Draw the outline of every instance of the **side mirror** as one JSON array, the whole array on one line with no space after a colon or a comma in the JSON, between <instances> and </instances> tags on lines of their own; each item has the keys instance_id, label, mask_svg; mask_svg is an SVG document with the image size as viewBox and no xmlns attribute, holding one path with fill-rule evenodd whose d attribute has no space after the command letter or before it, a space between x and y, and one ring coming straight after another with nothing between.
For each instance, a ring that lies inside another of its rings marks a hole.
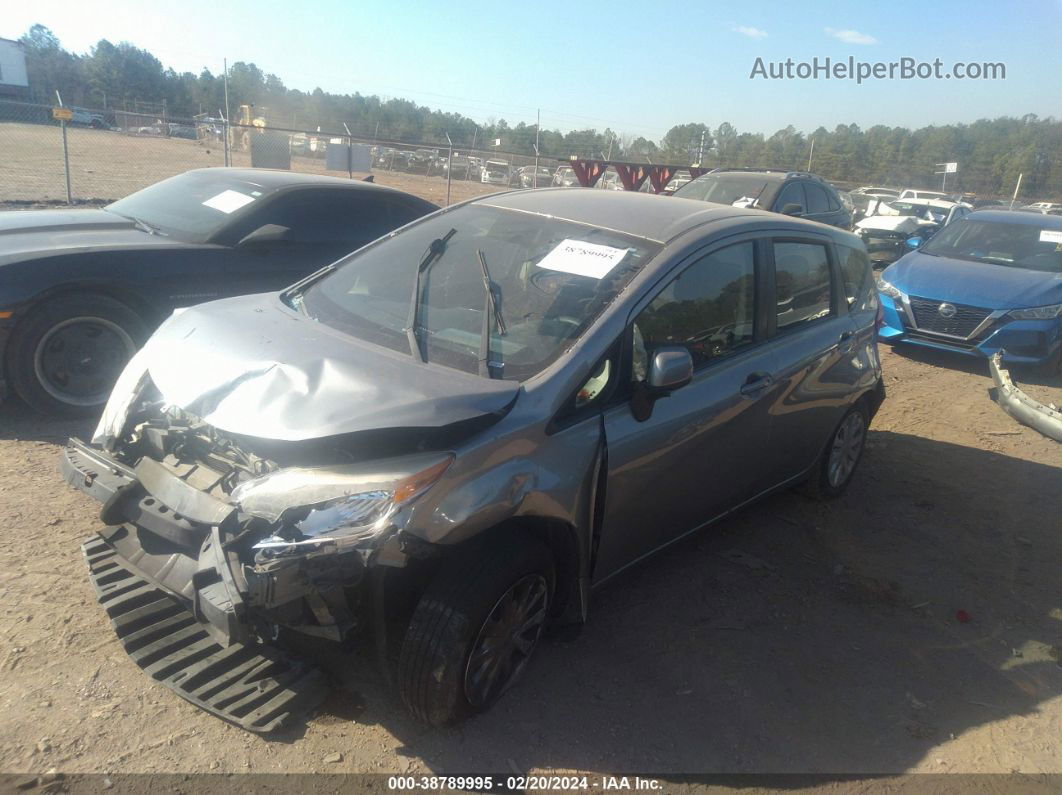
<instances>
[{"instance_id":1,"label":"side mirror","mask_svg":"<svg viewBox=\"0 0 1062 795\"><path fill-rule=\"evenodd\" d=\"M685 347L677 346L669 346L656 349L653 353L647 376L648 385L654 392L665 393L678 389L692 381L694 362L689 352Z\"/></svg>"},{"instance_id":2,"label":"side mirror","mask_svg":"<svg viewBox=\"0 0 1062 795\"><path fill-rule=\"evenodd\" d=\"M266 224L251 232L240 240L237 245L241 247L248 246L254 247L285 242L290 239L290 228L274 224Z\"/></svg>"},{"instance_id":3,"label":"side mirror","mask_svg":"<svg viewBox=\"0 0 1062 795\"><path fill-rule=\"evenodd\" d=\"M651 415L655 401L668 395L673 391L689 383L693 374L693 361L688 349L678 346L658 347L652 354L648 369L646 381L637 385L630 404L633 417L639 422L647 420Z\"/></svg>"},{"instance_id":4,"label":"side mirror","mask_svg":"<svg viewBox=\"0 0 1062 795\"><path fill-rule=\"evenodd\" d=\"M804 209L802 205L794 202L791 202L784 205L781 210L781 214L798 217L804 215Z\"/></svg>"},{"instance_id":5,"label":"side mirror","mask_svg":"<svg viewBox=\"0 0 1062 795\"><path fill-rule=\"evenodd\" d=\"M908 238L904 241L904 245L909 249L914 250L921 246L923 242L923 238L917 236L913 236Z\"/></svg>"}]
</instances>

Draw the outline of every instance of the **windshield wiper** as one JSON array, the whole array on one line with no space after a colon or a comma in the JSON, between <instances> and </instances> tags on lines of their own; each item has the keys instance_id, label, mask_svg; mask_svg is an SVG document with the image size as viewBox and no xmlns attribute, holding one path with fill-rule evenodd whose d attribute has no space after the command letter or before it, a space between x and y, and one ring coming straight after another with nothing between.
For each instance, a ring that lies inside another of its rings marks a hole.
<instances>
[{"instance_id":1,"label":"windshield wiper","mask_svg":"<svg viewBox=\"0 0 1062 795\"><path fill-rule=\"evenodd\" d=\"M419 307L421 302L421 285L423 275L444 252L449 241L458 231L452 227L445 235L432 241L417 267L410 310L407 325L406 332L411 354L415 356L422 362L426 360L420 344L418 333L419 329L418 322Z\"/></svg>"},{"instance_id":2,"label":"windshield wiper","mask_svg":"<svg viewBox=\"0 0 1062 795\"><path fill-rule=\"evenodd\" d=\"M124 216L133 222L136 227L145 232L151 235L156 235L167 236L159 228L135 216Z\"/></svg>"},{"instance_id":3,"label":"windshield wiper","mask_svg":"<svg viewBox=\"0 0 1062 795\"><path fill-rule=\"evenodd\" d=\"M482 250L477 250L477 257L481 268L485 292L485 301L479 355L479 371L481 376L493 378L492 364L496 369L501 366L497 363L490 362L490 323L492 315L499 335L504 336L507 332L507 328L499 306L499 296L495 294L495 286L492 281L486 261Z\"/></svg>"}]
</instances>

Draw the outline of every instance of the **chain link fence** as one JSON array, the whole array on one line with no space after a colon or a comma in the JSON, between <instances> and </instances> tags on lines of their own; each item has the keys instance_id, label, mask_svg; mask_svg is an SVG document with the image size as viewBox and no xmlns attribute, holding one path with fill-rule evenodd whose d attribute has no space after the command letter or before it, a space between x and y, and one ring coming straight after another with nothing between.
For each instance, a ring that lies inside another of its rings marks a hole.
<instances>
[{"instance_id":1,"label":"chain link fence","mask_svg":"<svg viewBox=\"0 0 1062 795\"><path fill-rule=\"evenodd\" d=\"M295 171L363 179L371 173L376 182L404 190L440 204L519 186L518 168L537 164L533 157L490 150L454 148L445 145L368 139L346 134L229 123L217 117L176 118L139 111L68 108L71 118L64 123L54 119L52 106L0 100L0 205L11 206L63 203L99 203L115 200L163 179L194 168L226 166L287 168ZM529 182L543 187L560 165L556 159L541 158L541 175ZM531 187L526 177L522 187Z\"/></svg>"}]
</instances>

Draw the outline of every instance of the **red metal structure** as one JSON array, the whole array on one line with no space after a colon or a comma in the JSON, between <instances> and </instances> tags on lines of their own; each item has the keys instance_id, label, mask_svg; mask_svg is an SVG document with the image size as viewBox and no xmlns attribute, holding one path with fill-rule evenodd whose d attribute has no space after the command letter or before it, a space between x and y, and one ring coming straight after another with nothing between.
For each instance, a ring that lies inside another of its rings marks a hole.
<instances>
[{"instance_id":1,"label":"red metal structure","mask_svg":"<svg viewBox=\"0 0 1062 795\"><path fill-rule=\"evenodd\" d=\"M688 171L693 179L711 170L710 168L695 166L659 165L647 163L635 163L607 160L572 158L560 161L572 167L582 187L594 187L610 165L616 172L625 191L638 191L648 178L654 193L659 194L678 171Z\"/></svg>"}]
</instances>

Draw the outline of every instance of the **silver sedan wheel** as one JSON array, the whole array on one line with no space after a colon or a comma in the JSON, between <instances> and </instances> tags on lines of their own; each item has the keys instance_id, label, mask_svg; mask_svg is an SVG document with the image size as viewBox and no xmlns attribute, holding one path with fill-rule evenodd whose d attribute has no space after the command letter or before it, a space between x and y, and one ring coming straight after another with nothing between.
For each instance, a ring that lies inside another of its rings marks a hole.
<instances>
[{"instance_id":1,"label":"silver sedan wheel","mask_svg":"<svg viewBox=\"0 0 1062 795\"><path fill-rule=\"evenodd\" d=\"M832 443L827 469L828 483L833 488L840 488L853 472L862 450L866 431L865 421L862 412L857 410L852 412L846 417L837 430Z\"/></svg>"}]
</instances>

